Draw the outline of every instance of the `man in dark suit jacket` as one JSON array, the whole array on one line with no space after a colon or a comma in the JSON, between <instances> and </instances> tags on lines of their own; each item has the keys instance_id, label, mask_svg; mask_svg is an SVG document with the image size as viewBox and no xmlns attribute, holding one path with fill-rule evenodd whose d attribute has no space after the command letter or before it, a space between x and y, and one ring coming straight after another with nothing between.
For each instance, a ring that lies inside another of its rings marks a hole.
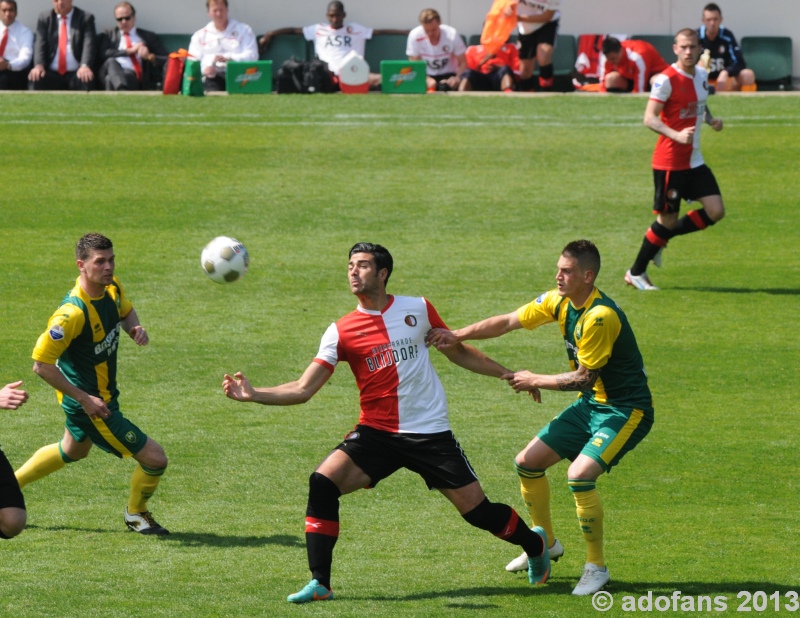
<instances>
[{"instance_id":1,"label":"man in dark suit jacket","mask_svg":"<svg viewBox=\"0 0 800 618\"><path fill-rule=\"evenodd\" d=\"M156 34L136 27L136 11L128 1L118 2L114 10L115 18L118 24L117 28L106 30L99 38L99 60L102 64L98 73L100 83L107 90L142 90L159 89L163 78L163 68L167 60L168 52Z\"/></svg>"},{"instance_id":2,"label":"man in dark suit jacket","mask_svg":"<svg viewBox=\"0 0 800 618\"><path fill-rule=\"evenodd\" d=\"M34 51L34 66L29 75L29 87L33 90L90 90L94 79L93 67L96 55L96 33L93 15L73 6L72 0L53 0L53 10L42 12L38 18ZM60 35L62 22L66 23L67 40L61 42Z\"/></svg>"}]
</instances>

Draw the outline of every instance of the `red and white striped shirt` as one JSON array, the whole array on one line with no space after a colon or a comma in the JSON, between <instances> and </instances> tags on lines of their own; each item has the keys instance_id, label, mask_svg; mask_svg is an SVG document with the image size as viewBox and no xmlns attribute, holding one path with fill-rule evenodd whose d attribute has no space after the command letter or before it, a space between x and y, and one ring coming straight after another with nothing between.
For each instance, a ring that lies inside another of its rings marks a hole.
<instances>
[{"instance_id":1,"label":"red and white striped shirt","mask_svg":"<svg viewBox=\"0 0 800 618\"><path fill-rule=\"evenodd\" d=\"M661 114L662 121L669 127L677 131L695 125L695 133L691 144L681 144L663 135L659 135L653 157L652 169L669 171L684 170L698 167L705 162L699 149L701 128L703 123L708 95L708 73L702 67L696 66L694 76L679 69L673 64L656 77L651 89L650 100L655 100L664 104Z\"/></svg>"},{"instance_id":2,"label":"red and white striped shirt","mask_svg":"<svg viewBox=\"0 0 800 618\"><path fill-rule=\"evenodd\" d=\"M429 351L424 342L427 332L432 328L447 328L433 306L423 297L390 296L389 304L381 311L371 311L360 307L331 325L325 333L314 361L333 371L339 360L349 363L360 392L361 409L359 423L377 429L390 432L427 434L450 430L447 401L443 387L430 361Z\"/></svg>"}]
</instances>

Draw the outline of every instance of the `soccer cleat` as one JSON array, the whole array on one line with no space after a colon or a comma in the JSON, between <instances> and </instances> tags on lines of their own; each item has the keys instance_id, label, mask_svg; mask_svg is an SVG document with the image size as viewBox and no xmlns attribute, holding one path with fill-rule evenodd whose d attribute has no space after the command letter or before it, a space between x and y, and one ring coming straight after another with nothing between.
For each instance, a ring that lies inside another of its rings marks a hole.
<instances>
[{"instance_id":1,"label":"soccer cleat","mask_svg":"<svg viewBox=\"0 0 800 618\"><path fill-rule=\"evenodd\" d=\"M506 565L505 569L509 572L514 572L523 571L528 569L528 556L524 551L520 556L514 559ZM557 538L553 546L549 548L551 562L557 562L560 557L564 555L564 548Z\"/></svg>"},{"instance_id":2,"label":"soccer cleat","mask_svg":"<svg viewBox=\"0 0 800 618\"><path fill-rule=\"evenodd\" d=\"M663 252L666 247L662 246L655 255L652 259L653 265L659 268L661 268L663 264Z\"/></svg>"},{"instance_id":3,"label":"soccer cleat","mask_svg":"<svg viewBox=\"0 0 800 618\"><path fill-rule=\"evenodd\" d=\"M549 577L550 571L550 553L549 553L547 536L543 528L538 525L531 530L542 538L544 549L543 553L539 556L535 557L528 557L528 574L529 582L534 585L544 584Z\"/></svg>"},{"instance_id":4,"label":"soccer cleat","mask_svg":"<svg viewBox=\"0 0 800 618\"><path fill-rule=\"evenodd\" d=\"M572 592L572 595L581 596L591 595L597 592L607 585L610 580L609 570L605 567L602 568L592 563L587 562L582 575L578 583Z\"/></svg>"},{"instance_id":5,"label":"soccer cleat","mask_svg":"<svg viewBox=\"0 0 800 618\"><path fill-rule=\"evenodd\" d=\"M659 288L653 285L645 271L640 275L632 275L629 269L625 274L624 279L627 284L644 291L652 291L659 290Z\"/></svg>"},{"instance_id":6,"label":"soccer cleat","mask_svg":"<svg viewBox=\"0 0 800 618\"><path fill-rule=\"evenodd\" d=\"M157 523L154 519L149 511L145 511L140 513L129 513L126 506L124 519L128 528L132 531L147 535L164 535L169 534L168 530Z\"/></svg>"},{"instance_id":7,"label":"soccer cleat","mask_svg":"<svg viewBox=\"0 0 800 618\"><path fill-rule=\"evenodd\" d=\"M320 584L317 579L312 579L303 589L296 593L287 596L287 601L294 603L302 603L314 601L325 601L334 599L333 591Z\"/></svg>"}]
</instances>

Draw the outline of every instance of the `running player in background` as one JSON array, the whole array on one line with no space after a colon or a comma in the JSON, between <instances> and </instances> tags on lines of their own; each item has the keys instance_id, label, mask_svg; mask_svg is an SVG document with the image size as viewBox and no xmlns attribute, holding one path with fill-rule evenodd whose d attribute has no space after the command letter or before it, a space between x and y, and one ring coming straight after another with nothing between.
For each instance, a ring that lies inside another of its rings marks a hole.
<instances>
[{"instance_id":1,"label":"running player in background","mask_svg":"<svg viewBox=\"0 0 800 618\"><path fill-rule=\"evenodd\" d=\"M697 66L700 50L698 34L695 30L687 28L677 33L673 48L678 60L655 79L644 116L644 125L660 134L655 149L652 162L655 191L653 210L658 217L647 231L636 259L624 277L626 283L640 290L658 290L645 271L651 259L656 266L661 266L663 249L673 237L701 231L721 220L726 212L715 176L705 164L700 149L700 130L704 121L716 131L723 129L723 121L712 116L707 106L709 91L708 74L704 68ZM679 219L680 200L695 201L701 205Z\"/></svg>"},{"instance_id":2,"label":"running player in background","mask_svg":"<svg viewBox=\"0 0 800 618\"><path fill-rule=\"evenodd\" d=\"M558 323L567 349L571 372L554 375L543 375L520 371L502 376L516 392L528 392L536 402L541 402L540 389L578 392L578 399L548 424L516 457L515 465L521 484L521 492L535 526L544 530L551 559L558 559L565 550L554 535L550 507L550 487L545 471L563 459L569 459L568 484L575 501L579 525L587 546L587 557L582 575L572 594L582 596L595 593L607 584L610 578L603 551L604 510L596 487L597 479L614 466L647 435L654 421L652 400L642 358L634 334L626 316L616 303L594 285L600 266L600 254L595 245L586 239L569 243L563 250L557 264L557 287L511 313L492 317L454 331L435 327L428 335L427 344L444 351L465 341L495 338L522 327L529 330L554 322ZM521 570L528 557L523 555L509 563L507 570Z\"/></svg>"},{"instance_id":3,"label":"running player in background","mask_svg":"<svg viewBox=\"0 0 800 618\"><path fill-rule=\"evenodd\" d=\"M168 462L162 447L122 415L119 407L116 374L120 330L124 330L138 346L149 344L149 337L114 273L115 257L112 242L101 234L91 233L78 240L75 252L79 276L48 322L47 330L40 335L33 352L34 372L55 389L66 418L64 435L60 441L40 448L16 473L20 488L88 455L93 445L120 458L133 457L138 463L132 475L129 499L124 515L125 524L130 530L144 534L164 535L169 532L154 520L147 508L147 502L155 491Z\"/></svg>"},{"instance_id":4,"label":"running player in background","mask_svg":"<svg viewBox=\"0 0 800 618\"><path fill-rule=\"evenodd\" d=\"M489 501L449 425L447 399L431 362L424 338L431 328L447 328L432 305L425 298L388 295L385 288L393 268L393 258L383 246L360 242L351 248L347 272L351 292L359 299L357 309L329 326L324 335L317 355L298 380L269 388L254 388L242 373L224 376L222 388L230 399L267 405L291 405L305 403L323 387L340 361L349 363L360 392L361 410L358 424L310 475L305 525L306 542L311 581L297 593L288 596L287 601L295 603L334 599L330 584L333 550L339 535L339 496L372 486L403 467L419 474L430 488L439 490L456 508L467 522L523 549L533 558L526 562L531 584L545 583L549 575L549 559L543 530L530 530L510 506ZM457 345L442 351L451 362L479 374L500 378L509 371L471 346Z\"/></svg>"}]
</instances>

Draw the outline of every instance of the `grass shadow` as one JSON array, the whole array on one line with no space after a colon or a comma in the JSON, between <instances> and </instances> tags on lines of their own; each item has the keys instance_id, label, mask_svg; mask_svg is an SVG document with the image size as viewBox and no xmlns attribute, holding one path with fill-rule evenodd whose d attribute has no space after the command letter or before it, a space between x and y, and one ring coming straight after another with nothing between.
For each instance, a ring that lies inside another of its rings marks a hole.
<instances>
[{"instance_id":1,"label":"grass shadow","mask_svg":"<svg viewBox=\"0 0 800 618\"><path fill-rule=\"evenodd\" d=\"M293 535L252 536L230 535L224 535L208 533L172 532L169 534L155 537L162 541L177 543L189 547L262 547L275 545L286 547L305 547L305 540ZM38 530L48 532L61 532L127 534L131 531L117 529L86 528L62 525L56 526L42 526L31 524L25 527L30 530Z\"/></svg>"},{"instance_id":2,"label":"grass shadow","mask_svg":"<svg viewBox=\"0 0 800 618\"><path fill-rule=\"evenodd\" d=\"M223 535L211 533L172 532L168 535L161 537L165 542L176 542L188 547L262 547L274 545L286 547L305 547L305 541L296 536L288 535L255 536Z\"/></svg>"}]
</instances>

